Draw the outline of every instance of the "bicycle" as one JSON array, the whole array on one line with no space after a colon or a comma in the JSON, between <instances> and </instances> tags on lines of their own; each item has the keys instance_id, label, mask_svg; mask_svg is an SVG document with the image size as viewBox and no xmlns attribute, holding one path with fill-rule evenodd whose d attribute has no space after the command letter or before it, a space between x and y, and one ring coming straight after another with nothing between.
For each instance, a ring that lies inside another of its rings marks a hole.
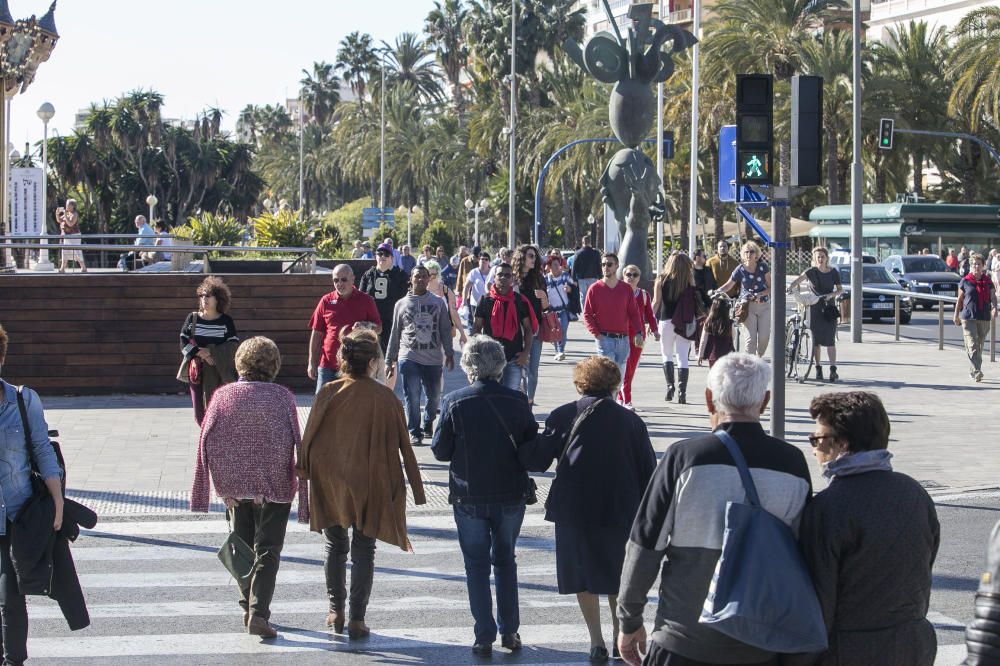
<instances>
[{"instance_id":1,"label":"bicycle","mask_svg":"<svg viewBox=\"0 0 1000 666\"><path fill-rule=\"evenodd\" d=\"M814 346L812 332L808 327L807 314L809 306L819 302L820 298L809 285L803 290L793 291L792 294L796 302L796 313L786 319L785 339L786 343L785 351L786 377L790 379L795 378L799 383L803 383L808 377L814 361Z\"/></svg>"}]
</instances>

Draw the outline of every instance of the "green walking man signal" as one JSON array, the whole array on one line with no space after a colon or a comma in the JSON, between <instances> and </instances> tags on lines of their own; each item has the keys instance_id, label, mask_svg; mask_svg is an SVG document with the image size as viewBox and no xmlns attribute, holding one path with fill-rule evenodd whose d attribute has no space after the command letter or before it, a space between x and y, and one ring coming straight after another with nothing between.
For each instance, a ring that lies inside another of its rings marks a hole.
<instances>
[{"instance_id":1,"label":"green walking man signal","mask_svg":"<svg viewBox=\"0 0 1000 666\"><path fill-rule=\"evenodd\" d=\"M894 119L882 118L880 121L879 144L879 148L888 150L892 148L894 129Z\"/></svg>"}]
</instances>

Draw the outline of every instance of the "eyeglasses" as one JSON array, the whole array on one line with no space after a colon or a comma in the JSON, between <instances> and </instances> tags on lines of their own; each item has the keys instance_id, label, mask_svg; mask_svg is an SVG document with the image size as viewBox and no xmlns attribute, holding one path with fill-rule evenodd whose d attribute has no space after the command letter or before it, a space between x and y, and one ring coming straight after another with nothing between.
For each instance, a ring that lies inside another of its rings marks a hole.
<instances>
[{"instance_id":1,"label":"eyeglasses","mask_svg":"<svg viewBox=\"0 0 1000 666\"><path fill-rule=\"evenodd\" d=\"M832 438L834 435L809 435L808 439L812 447L816 447L825 439Z\"/></svg>"},{"instance_id":2,"label":"eyeglasses","mask_svg":"<svg viewBox=\"0 0 1000 666\"><path fill-rule=\"evenodd\" d=\"M630 272L623 274L628 278L636 278L640 277L640 273L631 272Z\"/></svg>"},{"instance_id":3,"label":"eyeglasses","mask_svg":"<svg viewBox=\"0 0 1000 666\"><path fill-rule=\"evenodd\" d=\"M616 263L611 261L602 261L600 266L609 266L611 267L616 266Z\"/></svg>"},{"instance_id":4,"label":"eyeglasses","mask_svg":"<svg viewBox=\"0 0 1000 666\"><path fill-rule=\"evenodd\" d=\"M376 251L376 256L382 257L386 257L390 256L390 253L383 251Z\"/></svg>"},{"instance_id":5,"label":"eyeglasses","mask_svg":"<svg viewBox=\"0 0 1000 666\"><path fill-rule=\"evenodd\" d=\"M347 283L352 281L352 278L342 277L337 277L333 278L333 283Z\"/></svg>"}]
</instances>

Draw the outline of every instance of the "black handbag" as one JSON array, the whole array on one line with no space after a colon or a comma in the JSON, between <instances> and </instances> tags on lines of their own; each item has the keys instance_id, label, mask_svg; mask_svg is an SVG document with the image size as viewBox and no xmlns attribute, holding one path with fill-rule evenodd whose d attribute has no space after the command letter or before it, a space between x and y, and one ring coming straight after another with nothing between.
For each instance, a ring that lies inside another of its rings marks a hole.
<instances>
[{"instance_id":1,"label":"black handbag","mask_svg":"<svg viewBox=\"0 0 1000 666\"><path fill-rule=\"evenodd\" d=\"M26 449L28 454L30 466L30 480L32 488L32 496L24 505L49 496L49 491L40 472L32 450L31 433L23 392L24 386L17 386L16 390L18 407L23 428ZM50 444L53 448L60 468L62 472L62 479L61 483L64 494L66 482L65 463L58 443L50 440Z\"/></svg>"},{"instance_id":2,"label":"black handbag","mask_svg":"<svg viewBox=\"0 0 1000 666\"><path fill-rule=\"evenodd\" d=\"M501 425L504 431L516 452L519 448L511 432L507 427L506 423L499 412L488 398L484 398L487 404ZM525 504L532 505L538 503L537 494L537 484L533 478L528 476L528 489Z\"/></svg>"},{"instance_id":3,"label":"black handbag","mask_svg":"<svg viewBox=\"0 0 1000 666\"><path fill-rule=\"evenodd\" d=\"M220 561L238 583L250 578L257 568L260 561L256 556L252 547L233 530L228 509L226 510L226 520L230 530L226 539L220 548L217 555Z\"/></svg>"}]
</instances>

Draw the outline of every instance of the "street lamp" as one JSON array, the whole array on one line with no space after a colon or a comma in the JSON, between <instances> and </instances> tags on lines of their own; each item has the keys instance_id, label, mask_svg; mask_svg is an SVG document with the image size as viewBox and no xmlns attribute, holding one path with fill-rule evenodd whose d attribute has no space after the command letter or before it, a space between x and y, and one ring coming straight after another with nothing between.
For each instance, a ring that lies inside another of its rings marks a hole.
<instances>
[{"instance_id":1,"label":"street lamp","mask_svg":"<svg viewBox=\"0 0 1000 666\"><path fill-rule=\"evenodd\" d=\"M33 81L40 64L48 60L59 38L54 19L55 1L43 17L14 20L8 8L7 0L0 0L0 91L3 95L0 105L0 137L6 137L9 118L6 101L20 92L25 92ZM9 233L10 229L8 197L9 165L5 163L0 166L0 220L3 232ZM4 249L4 264L10 264L10 249Z\"/></svg>"},{"instance_id":2,"label":"street lamp","mask_svg":"<svg viewBox=\"0 0 1000 666\"><path fill-rule=\"evenodd\" d=\"M474 245L480 245L479 228L479 212L486 210L488 203L486 199L481 200L477 205L470 199L464 203L466 210L474 212Z\"/></svg>"},{"instance_id":3,"label":"street lamp","mask_svg":"<svg viewBox=\"0 0 1000 666\"><path fill-rule=\"evenodd\" d=\"M299 218L301 223L304 213L304 205L303 201L304 193L304 111L302 102L303 96L300 88L298 103L299 127L299 200L300 213Z\"/></svg>"},{"instance_id":4,"label":"street lamp","mask_svg":"<svg viewBox=\"0 0 1000 666\"><path fill-rule=\"evenodd\" d=\"M385 86L385 59L388 49L384 47L381 51L381 73L380 96L381 117L380 122L380 182L379 219L384 222L385 194Z\"/></svg>"},{"instance_id":5,"label":"street lamp","mask_svg":"<svg viewBox=\"0 0 1000 666\"><path fill-rule=\"evenodd\" d=\"M37 115L43 122L42 167L42 181L41 204L42 226L43 235L48 235L47 189L47 171L48 167L47 154L48 124L55 115L55 109L51 103L45 102L38 108ZM53 271L54 267L50 260L47 248L42 248L39 253L39 258L34 267L34 271ZM43 237L40 244L47 245L49 240Z\"/></svg>"},{"instance_id":6,"label":"street lamp","mask_svg":"<svg viewBox=\"0 0 1000 666\"><path fill-rule=\"evenodd\" d=\"M412 207L407 207L407 244L412 248L411 218L411 213L415 214L420 211L420 207L415 205Z\"/></svg>"},{"instance_id":7,"label":"street lamp","mask_svg":"<svg viewBox=\"0 0 1000 666\"><path fill-rule=\"evenodd\" d=\"M517 0L512 0L511 5L512 10L511 23L511 46L510 51L511 63L510 86L510 120L508 129L509 133L509 212L508 247L512 249L516 248L516 196L515 179L516 157L516 129L517 95L516 50L516 38Z\"/></svg>"},{"instance_id":8,"label":"street lamp","mask_svg":"<svg viewBox=\"0 0 1000 666\"><path fill-rule=\"evenodd\" d=\"M152 224L153 223L155 208L158 202L157 196L151 194L145 199L146 203L149 207L149 223Z\"/></svg>"}]
</instances>

